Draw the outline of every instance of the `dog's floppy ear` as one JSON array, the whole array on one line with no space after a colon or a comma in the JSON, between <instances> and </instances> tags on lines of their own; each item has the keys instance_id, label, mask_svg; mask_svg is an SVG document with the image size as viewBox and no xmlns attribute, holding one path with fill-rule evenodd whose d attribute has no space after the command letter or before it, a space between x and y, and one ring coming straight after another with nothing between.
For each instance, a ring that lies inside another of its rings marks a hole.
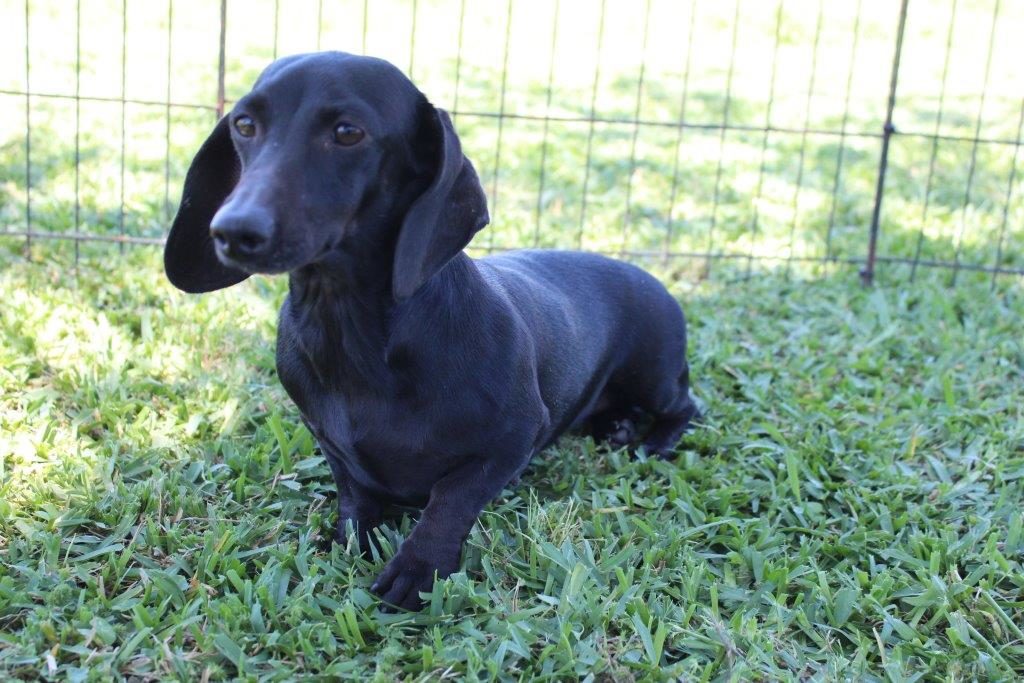
<instances>
[{"instance_id":1,"label":"dog's floppy ear","mask_svg":"<svg viewBox=\"0 0 1024 683\"><path fill-rule=\"evenodd\" d=\"M216 290L238 283L248 277L247 273L224 265L217 259L210 231L210 224L216 212L234 188L240 175L240 162L234 149L229 129L229 121L226 115L218 123L193 160L186 177L180 205L167 240L164 253L165 271L171 283L185 292L198 293Z\"/></svg>"},{"instance_id":2,"label":"dog's floppy ear","mask_svg":"<svg viewBox=\"0 0 1024 683\"><path fill-rule=\"evenodd\" d=\"M409 297L465 247L476 233L489 222L485 194L472 164L463 156L460 143L448 114L424 102L424 134L434 138L426 142L438 150L431 184L412 204L404 218L396 244L393 265L392 289L394 298L400 301Z\"/></svg>"}]
</instances>

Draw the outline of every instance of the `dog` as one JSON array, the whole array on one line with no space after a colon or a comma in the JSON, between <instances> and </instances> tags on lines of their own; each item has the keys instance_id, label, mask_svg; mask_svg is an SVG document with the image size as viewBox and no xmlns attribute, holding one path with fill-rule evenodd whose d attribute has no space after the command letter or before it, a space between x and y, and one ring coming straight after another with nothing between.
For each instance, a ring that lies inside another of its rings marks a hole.
<instances>
[{"instance_id":1,"label":"dog","mask_svg":"<svg viewBox=\"0 0 1024 683\"><path fill-rule=\"evenodd\" d=\"M338 489L338 538L345 539L350 524L363 551L368 551L387 503L423 508L419 521L371 587L388 606L413 610L422 606L420 593L457 569L464 541L483 508L519 475L535 455L569 430L588 429L620 446L636 436L635 415L644 414L651 423L643 444L648 454L667 458L699 412L689 390L685 319L679 304L655 278L636 266L585 252L538 250L509 252L473 260L462 251L489 220L485 194L447 113L435 107L398 68L383 60L337 52L289 56L272 63L213 130L192 161L163 255L169 282L187 293L211 292L238 283L253 273L288 273L290 290L280 310L276 355L278 375L328 462Z\"/></svg>"}]
</instances>

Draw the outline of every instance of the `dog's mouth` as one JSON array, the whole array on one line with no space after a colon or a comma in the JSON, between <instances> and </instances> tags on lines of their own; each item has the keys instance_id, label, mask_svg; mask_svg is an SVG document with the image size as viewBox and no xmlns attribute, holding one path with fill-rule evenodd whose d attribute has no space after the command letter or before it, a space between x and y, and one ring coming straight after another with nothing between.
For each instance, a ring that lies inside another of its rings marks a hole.
<instances>
[{"instance_id":1,"label":"dog's mouth","mask_svg":"<svg viewBox=\"0 0 1024 683\"><path fill-rule=\"evenodd\" d=\"M284 249L271 250L268 254L239 254L232 251L224 245L215 241L215 250L218 260L225 266L251 274L278 274L288 272L294 268L289 264L292 260Z\"/></svg>"},{"instance_id":2,"label":"dog's mouth","mask_svg":"<svg viewBox=\"0 0 1024 683\"><path fill-rule=\"evenodd\" d=\"M251 274L263 274L270 275L287 273L328 258L331 254L343 249L343 244L350 221L346 221L342 229L337 231L335 236L327 240L317 250L311 250L305 245L284 244L264 250L260 253L240 253L222 242L214 239L214 247L218 260L225 266Z\"/></svg>"}]
</instances>

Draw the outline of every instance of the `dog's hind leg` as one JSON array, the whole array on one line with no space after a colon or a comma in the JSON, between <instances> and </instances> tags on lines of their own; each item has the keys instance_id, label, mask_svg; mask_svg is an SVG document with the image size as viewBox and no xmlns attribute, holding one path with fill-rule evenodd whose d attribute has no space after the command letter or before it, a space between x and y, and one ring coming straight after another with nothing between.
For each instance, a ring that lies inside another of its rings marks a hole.
<instances>
[{"instance_id":1,"label":"dog's hind leg","mask_svg":"<svg viewBox=\"0 0 1024 683\"><path fill-rule=\"evenodd\" d=\"M589 417L589 432L595 441L608 443L612 448L619 448L630 445L636 440L637 434L636 411L631 408L611 407Z\"/></svg>"},{"instance_id":2,"label":"dog's hind leg","mask_svg":"<svg viewBox=\"0 0 1024 683\"><path fill-rule=\"evenodd\" d=\"M693 421L700 418L700 413L689 390L688 366L684 365L682 373L677 380L655 392L648 409L655 418L642 445L648 454L663 459L673 458L675 448L683 434L687 431Z\"/></svg>"}]
</instances>

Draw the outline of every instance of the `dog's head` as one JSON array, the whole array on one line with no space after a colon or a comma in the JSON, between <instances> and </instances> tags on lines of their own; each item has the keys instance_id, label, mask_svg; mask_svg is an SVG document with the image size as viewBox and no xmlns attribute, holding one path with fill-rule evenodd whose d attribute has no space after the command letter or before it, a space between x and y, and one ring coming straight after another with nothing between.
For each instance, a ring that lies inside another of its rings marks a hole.
<instances>
[{"instance_id":1,"label":"dog's head","mask_svg":"<svg viewBox=\"0 0 1024 683\"><path fill-rule=\"evenodd\" d=\"M394 66L382 60L333 52L288 57L274 62L261 75L254 86L216 126L195 157L186 177L181 203L170 232L164 253L166 275L175 286L187 292L206 292L230 286L255 273L282 273L317 263L332 253L390 255L392 292L397 300L407 298L462 249L488 221L486 198L475 171L464 155L448 114L431 105L421 92Z\"/></svg>"}]
</instances>

